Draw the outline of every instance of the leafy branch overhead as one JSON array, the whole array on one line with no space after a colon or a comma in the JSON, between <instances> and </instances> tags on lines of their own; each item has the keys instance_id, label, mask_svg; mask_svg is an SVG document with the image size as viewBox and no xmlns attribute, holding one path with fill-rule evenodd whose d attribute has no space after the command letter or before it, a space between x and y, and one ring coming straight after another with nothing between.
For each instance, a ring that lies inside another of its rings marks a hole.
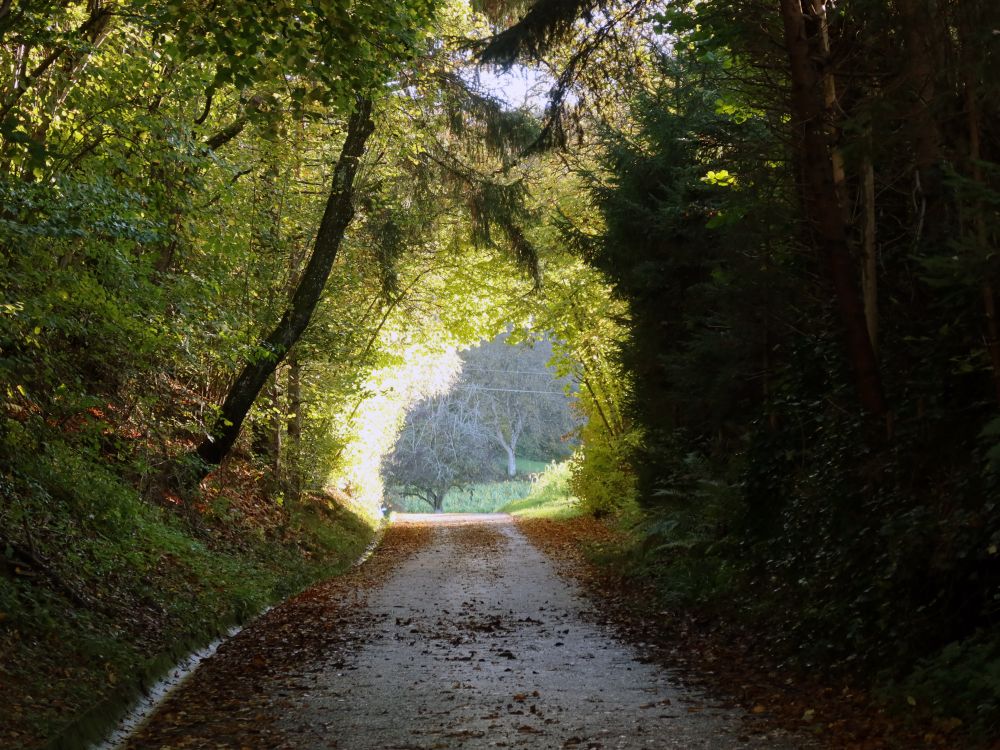
<instances>
[{"instance_id":1,"label":"leafy branch overhead","mask_svg":"<svg viewBox=\"0 0 1000 750\"><path fill-rule=\"evenodd\" d=\"M508 69L519 62L540 61L553 45L566 39L580 20L590 22L598 11L604 11L604 5L593 0L536 0L515 23L477 46L476 52L481 63Z\"/></svg>"},{"instance_id":2,"label":"leafy branch overhead","mask_svg":"<svg viewBox=\"0 0 1000 750\"><path fill-rule=\"evenodd\" d=\"M537 250L529 240L524 229L536 219L529 207L530 197L525 178L517 175L527 170L524 153L536 137L539 124L529 112L508 109L502 102L479 92L464 79L455 73L436 71L429 76L436 96L430 103L431 110L422 112L422 120L428 124L443 115L444 122L432 131L432 135L416 156L414 165L417 178L431 191L443 192L469 216L469 238L474 245L485 248L499 247L533 278L536 284L540 283L540 270ZM444 103L439 109L437 97Z\"/></svg>"},{"instance_id":3,"label":"leafy branch overhead","mask_svg":"<svg viewBox=\"0 0 1000 750\"><path fill-rule=\"evenodd\" d=\"M693 654L723 654L749 695L772 675L780 685L747 708L832 746L972 748L1000 737L1000 311L1000 3L926 0L373 0L0 0L0 644L0 747L68 745L164 655L336 571L365 544L384 504L407 494L416 508L499 507L588 518L549 529L556 539L579 527L615 544L599 556L616 581L630 580L661 623L685 623Z\"/></svg>"}]
</instances>

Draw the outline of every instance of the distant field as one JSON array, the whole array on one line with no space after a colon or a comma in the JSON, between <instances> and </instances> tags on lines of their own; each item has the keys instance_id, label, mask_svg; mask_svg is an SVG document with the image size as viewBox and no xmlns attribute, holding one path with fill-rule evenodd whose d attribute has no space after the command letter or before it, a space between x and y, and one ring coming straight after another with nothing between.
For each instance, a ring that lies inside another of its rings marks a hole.
<instances>
[{"instance_id":1,"label":"distant field","mask_svg":"<svg viewBox=\"0 0 1000 750\"><path fill-rule=\"evenodd\" d=\"M526 498L532 489L532 483L527 477L532 474L540 475L547 470L549 463L519 457L516 461L518 476L511 480L473 484L466 487L450 491L445 498L444 508L445 512L472 512L491 513L512 502ZM403 512L427 512L431 509L428 504L418 498L411 497L393 501L393 507ZM498 468L505 468L506 464L498 462Z\"/></svg>"},{"instance_id":2,"label":"distant field","mask_svg":"<svg viewBox=\"0 0 1000 750\"><path fill-rule=\"evenodd\" d=\"M445 497L444 512L490 513L513 501L527 496L531 488L531 482L527 480L513 480L509 481L474 484L467 487L450 491ZM392 503L396 508L404 512L430 512L430 506L420 499L410 497Z\"/></svg>"},{"instance_id":3,"label":"distant field","mask_svg":"<svg viewBox=\"0 0 1000 750\"><path fill-rule=\"evenodd\" d=\"M541 473L548 467L549 462L543 461L539 461L521 458L516 458L516 464L518 475L524 475L532 473Z\"/></svg>"},{"instance_id":4,"label":"distant field","mask_svg":"<svg viewBox=\"0 0 1000 750\"><path fill-rule=\"evenodd\" d=\"M569 466L565 462L560 464L518 459L519 476L533 473L537 475L535 483L525 479L473 484L465 488L452 490L445 498L444 512L482 513L507 512L528 517L569 517L577 514L576 499L570 495L568 490ZM429 505L420 499L411 497L393 502L394 508L402 512L424 513L430 511Z\"/></svg>"}]
</instances>

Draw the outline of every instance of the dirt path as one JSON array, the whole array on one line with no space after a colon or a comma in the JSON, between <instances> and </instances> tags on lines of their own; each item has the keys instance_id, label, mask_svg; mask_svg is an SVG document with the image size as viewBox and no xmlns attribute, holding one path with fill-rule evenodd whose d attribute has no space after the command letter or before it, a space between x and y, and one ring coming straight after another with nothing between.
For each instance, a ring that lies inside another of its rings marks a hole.
<instances>
[{"instance_id":1,"label":"dirt path","mask_svg":"<svg viewBox=\"0 0 1000 750\"><path fill-rule=\"evenodd\" d=\"M786 750L807 746L793 739L747 733L743 717L681 687L673 678L593 623L589 606L574 586L558 576L548 559L531 545L506 516L405 516L387 535L386 542L361 573L316 588L268 614L209 659L129 744L128 748L334 748L360 750L455 748L682 748L686 750L761 747Z\"/></svg>"}]
</instances>

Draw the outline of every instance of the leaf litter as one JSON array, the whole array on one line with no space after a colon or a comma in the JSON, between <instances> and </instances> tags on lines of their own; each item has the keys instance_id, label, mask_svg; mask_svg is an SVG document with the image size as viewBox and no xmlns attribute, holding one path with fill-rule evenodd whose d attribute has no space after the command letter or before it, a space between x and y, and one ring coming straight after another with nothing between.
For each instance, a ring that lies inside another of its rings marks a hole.
<instances>
[{"instance_id":1,"label":"leaf litter","mask_svg":"<svg viewBox=\"0 0 1000 750\"><path fill-rule=\"evenodd\" d=\"M547 556L530 543L508 518L443 518L392 525L377 553L360 570L312 588L271 611L208 659L126 746L130 749L244 748L368 750L454 748L639 748L725 750L755 746L778 750L812 747L813 743L778 728L747 732L738 713L679 683L673 674L641 657L645 651L624 643L597 622L598 614L573 581L560 577Z\"/></svg>"}]
</instances>

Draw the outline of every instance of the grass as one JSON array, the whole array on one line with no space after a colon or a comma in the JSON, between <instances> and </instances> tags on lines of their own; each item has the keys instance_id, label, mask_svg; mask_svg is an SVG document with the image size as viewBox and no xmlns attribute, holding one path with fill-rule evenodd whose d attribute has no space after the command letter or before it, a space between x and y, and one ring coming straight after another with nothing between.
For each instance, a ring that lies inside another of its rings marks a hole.
<instances>
[{"instance_id":1,"label":"grass","mask_svg":"<svg viewBox=\"0 0 1000 750\"><path fill-rule=\"evenodd\" d=\"M516 467L519 475L525 475L533 473L540 474L544 472L549 466L549 462L533 460L519 457L516 460ZM504 468L507 466L504 463Z\"/></svg>"},{"instance_id":2,"label":"grass","mask_svg":"<svg viewBox=\"0 0 1000 750\"><path fill-rule=\"evenodd\" d=\"M208 643L222 631L316 581L343 571L359 556L374 534L374 521L332 497L314 495L283 509L254 491L254 476L224 478L228 498L185 510L158 507L144 501L108 467L85 460L58 445L50 445L45 460L26 454L17 472L5 473L0 530L9 542L0 548L0 706L0 747L81 747L105 733L140 692L140 684L154 681L185 654Z\"/></svg>"},{"instance_id":3,"label":"grass","mask_svg":"<svg viewBox=\"0 0 1000 750\"><path fill-rule=\"evenodd\" d=\"M550 464L532 486L528 494L499 508L499 512L505 512L517 516L530 519L543 518L558 520L566 519L582 515L582 510L577 499L571 495L569 488L570 467L568 462Z\"/></svg>"},{"instance_id":4,"label":"grass","mask_svg":"<svg viewBox=\"0 0 1000 750\"><path fill-rule=\"evenodd\" d=\"M493 513L513 500L525 497L530 491L532 482L525 480L512 480L508 481L472 484L467 487L452 489L445 497L444 512L477 513ZM403 512L424 513L430 511L430 506L425 502L417 498L408 497L394 502L395 507Z\"/></svg>"},{"instance_id":5,"label":"grass","mask_svg":"<svg viewBox=\"0 0 1000 750\"><path fill-rule=\"evenodd\" d=\"M533 482L526 478L529 474L542 475L551 465L545 462L518 457L516 461L518 478L494 482L477 483L449 491L445 497L444 512L469 513L494 513L515 501L528 497L533 487ZM422 513L431 511L429 505L415 496L393 500L393 507L401 512ZM506 470L506 462L496 464L499 468Z\"/></svg>"}]
</instances>

